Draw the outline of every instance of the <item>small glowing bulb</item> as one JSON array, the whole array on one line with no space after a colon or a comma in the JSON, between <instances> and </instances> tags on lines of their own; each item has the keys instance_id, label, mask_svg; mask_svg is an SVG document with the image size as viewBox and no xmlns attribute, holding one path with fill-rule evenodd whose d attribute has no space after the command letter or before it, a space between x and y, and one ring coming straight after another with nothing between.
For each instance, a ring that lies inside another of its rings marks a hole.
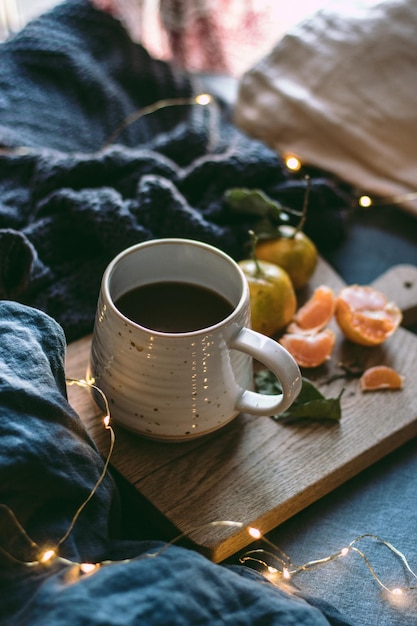
<instances>
[{"instance_id":1,"label":"small glowing bulb","mask_svg":"<svg viewBox=\"0 0 417 626\"><path fill-rule=\"evenodd\" d=\"M248 531L252 538L253 537L255 539L260 539L261 537L261 533L259 529L251 527L249 527Z\"/></svg>"},{"instance_id":2,"label":"small glowing bulb","mask_svg":"<svg viewBox=\"0 0 417 626\"><path fill-rule=\"evenodd\" d=\"M50 561L55 557L56 557L56 552L52 549L48 549L50 550L46 550L41 556L40 561L42 563L46 563Z\"/></svg>"},{"instance_id":3,"label":"small glowing bulb","mask_svg":"<svg viewBox=\"0 0 417 626\"><path fill-rule=\"evenodd\" d=\"M299 159L294 156L290 156L285 158L285 162L288 169L292 171L297 171L301 169L301 163Z\"/></svg>"},{"instance_id":4,"label":"small glowing bulb","mask_svg":"<svg viewBox=\"0 0 417 626\"><path fill-rule=\"evenodd\" d=\"M361 207L366 208L370 207L373 203L371 198L369 196L365 195L360 197L358 202Z\"/></svg>"},{"instance_id":5,"label":"small glowing bulb","mask_svg":"<svg viewBox=\"0 0 417 626\"><path fill-rule=\"evenodd\" d=\"M392 590L392 594L397 595L401 595L403 594L403 590L400 588L396 588Z\"/></svg>"},{"instance_id":6,"label":"small glowing bulb","mask_svg":"<svg viewBox=\"0 0 417 626\"><path fill-rule=\"evenodd\" d=\"M108 428L110 424L110 416L108 415L106 415L103 419L104 424L105 428Z\"/></svg>"},{"instance_id":7,"label":"small glowing bulb","mask_svg":"<svg viewBox=\"0 0 417 626\"><path fill-rule=\"evenodd\" d=\"M343 548L340 552L340 556L345 556L349 553L349 549L347 547Z\"/></svg>"},{"instance_id":8,"label":"small glowing bulb","mask_svg":"<svg viewBox=\"0 0 417 626\"><path fill-rule=\"evenodd\" d=\"M195 102L200 105L206 105L212 102L212 97L208 94L200 94L195 98Z\"/></svg>"},{"instance_id":9,"label":"small glowing bulb","mask_svg":"<svg viewBox=\"0 0 417 626\"><path fill-rule=\"evenodd\" d=\"M289 570L285 567L283 569L283 575L284 579L289 580L291 577Z\"/></svg>"},{"instance_id":10,"label":"small glowing bulb","mask_svg":"<svg viewBox=\"0 0 417 626\"><path fill-rule=\"evenodd\" d=\"M277 573L277 569L271 566L268 566L267 568L268 572L272 574L276 574Z\"/></svg>"},{"instance_id":11,"label":"small glowing bulb","mask_svg":"<svg viewBox=\"0 0 417 626\"><path fill-rule=\"evenodd\" d=\"M87 574L91 573L98 568L98 566L94 564L90 563L82 563L80 566L80 571L85 574Z\"/></svg>"}]
</instances>

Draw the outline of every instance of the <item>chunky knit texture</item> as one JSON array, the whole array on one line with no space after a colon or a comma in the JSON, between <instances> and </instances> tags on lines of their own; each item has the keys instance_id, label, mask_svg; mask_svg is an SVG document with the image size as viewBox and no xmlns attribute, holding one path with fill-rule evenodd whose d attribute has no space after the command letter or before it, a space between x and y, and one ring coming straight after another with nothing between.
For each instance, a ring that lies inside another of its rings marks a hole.
<instances>
[{"instance_id":1,"label":"chunky knit texture","mask_svg":"<svg viewBox=\"0 0 417 626\"><path fill-rule=\"evenodd\" d=\"M178 104L143 116L119 129L132 114L165 99L191 99L202 90L196 78L150 56L143 47L132 42L120 22L96 9L86 0L68 0L26 26L20 33L0 46L0 224L0 295L43 310L63 325L68 342L91 332L102 273L110 260L125 247L150 238L174 236L196 239L214 244L238 259L247 254L249 217L233 215L224 200L224 192L233 187L257 188L294 209L301 208L306 184L299 175L290 174L280 157L260 142L250 138L232 124L229 108L219 100L208 106ZM343 210L347 205L345 191L318 173L312 176L312 190L306 230L320 247L337 243L344 234Z\"/></svg>"}]
</instances>

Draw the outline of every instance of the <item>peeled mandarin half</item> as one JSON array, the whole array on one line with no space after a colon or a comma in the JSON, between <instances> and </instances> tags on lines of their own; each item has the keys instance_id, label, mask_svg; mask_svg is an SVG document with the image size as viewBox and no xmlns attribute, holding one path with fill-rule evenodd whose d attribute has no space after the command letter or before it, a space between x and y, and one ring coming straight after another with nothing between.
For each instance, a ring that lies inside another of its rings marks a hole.
<instances>
[{"instance_id":1,"label":"peeled mandarin half","mask_svg":"<svg viewBox=\"0 0 417 626\"><path fill-rule=\"evenodd\" d=\"M335 342L335 333L329 329L325 329L314 334L298 333L287 333L283 335L279 341L282 346L292 355L300 367L310 368L317 367L324 363L331 356Z\"/></svg>"},{"instance_id":2,"label":"peeled mandarin half","mask_svg":"<svg viewBox=\"0 0 417 626\"><path fill-rule=\"evenodd\" d=\"M395 332L402 320L402 312L395 303L387 301L385 295L369 286L351 285L342 289L336 299L335 312L335 317L338 324L345 337L354 343L365 346L374 346L382 343Z\"/></svg>"},{"instance_id":3,"label":"peeled mandarin half","mask_svg":"<svg viewBox=\"0 0 417 626\"><path fill-rule=\"evenodd\" d=\"M383 365L368 368L360 378L360 386L363 391L385 390L397 390L402 388L404 379L399 373L390 367Z\"/></svg>"},{"instance_id":4,"label":"peeled mandarin half","mask_svg":"<svg viewBox=\"0 0 417 626\"><path fill-rule=\"evenodd\" d=\"M297 311L292 322L287 329L287 332L305 332L312 333L323 329L331 320L334 314L335 308L335 296L333 291L329 286L321 285L315 289L310 299L302 306Z\"/></svg>"}]
</instances>

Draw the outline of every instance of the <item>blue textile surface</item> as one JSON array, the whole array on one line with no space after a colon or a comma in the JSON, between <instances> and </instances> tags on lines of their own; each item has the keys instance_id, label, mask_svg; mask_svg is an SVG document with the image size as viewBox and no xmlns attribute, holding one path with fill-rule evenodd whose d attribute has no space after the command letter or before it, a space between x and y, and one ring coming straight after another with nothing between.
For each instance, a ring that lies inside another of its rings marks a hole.
<instances>
[{"instance_id":1,"label":"blue textile surface","mask_svg":"<svg viewBox=\"0 0 417 626\"><path fill-rule=\"evenodd\" d=\"M262 143L252 140L232 125L228 106L217 100L212 106L174 106L150 113L123 127L115 139L106 147L115 130L137 111L162 100L191 98L202 91L195 78L150 57L141 45L133 44L119 22L93 8L87 0L68 0L25 27L20 33L0 46L0 295L44 310L61 324L69 342L91 332L102 272L108 263L118 252L132 244L155 237L176 236L198 239L218 246L236 258L247 255L248 229L254 218L232 214L224 202L224 192L233 187L261 188L265 193L295 209L301 208L305 191L304 179L288 171L282 160ZM319 245L334 246L345 234L345 211L351 199L344 189L317 173L311 176L312 185L306 229Z\"/></svg>"},{"instance_id":2,"label":"blue textile surface","mask_svg":"<svg viewBox=\"0 0 417 626\"><path fill-rule=\"evenodd\" d=\"M37 561L42 546L56 546L69 527L75 512L91 491L103 468L103 460L86 433L82 423L67 402L64 375L65 340L61 327L43 312L14 302L0 302L0 502L11 509L31 540L22 534L4 509L0 509L0 623L8 626L125 625L222 625L337 626L350 626L331 606L303 599L286 593L245 567L216 565L198 553L181 547L143 541L122 541L118 530L119 506L117 489L109 473L81 514L68 538L59 547L60 558L49 565L26 565L22 563ZM80 575L76 563L110 561L114 561L90 575Z\"/></svg>"},{"instance_id":3,"label":"blue textile surface","mask_svg":"<svg viewBox=\"0 0 417 626\"><path fill-rule=\"evenodd\" d=\"M371 533L390 543L407 557L410 567L417 573L416 529L417 525L417 441L413 440L270 533L269 538L284 550L298 563L325 557L348 545L353 539L365 533ZM417 622L417 596L414 590L402 596L391 596L377 584L361 557L356 553L351 554L313 572L306 572L294 578L294 582L303 593L323 598L336 607L356 626L414 626ZM365 538L356 545L366 556L377 574L388 588L415 586L416 580L407 572L400 559L380 543L370 538Z\"/></svg>"}]
</instances>

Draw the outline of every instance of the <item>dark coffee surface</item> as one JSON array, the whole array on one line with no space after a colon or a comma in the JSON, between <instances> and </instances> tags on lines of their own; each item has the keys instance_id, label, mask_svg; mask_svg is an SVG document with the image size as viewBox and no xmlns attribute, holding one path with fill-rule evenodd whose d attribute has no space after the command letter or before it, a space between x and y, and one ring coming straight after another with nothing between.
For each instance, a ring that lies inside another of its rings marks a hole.
<instances>
[{"instance_id":1,"label":"dark coffee surface","mask_svg":"<svg viewBox=\"0 0 417 626\"><path fill-rule=\"evenodd\" d=\"M122 295L115 303L118 309L127 317L137 323L150 329L170 333L177 333L193 331L211 326L224 319L233 311L233 307L229 301L216 292L196 284L173 281L167 281L142 285L131 290Z\"/></svg>"}]
</instances>

